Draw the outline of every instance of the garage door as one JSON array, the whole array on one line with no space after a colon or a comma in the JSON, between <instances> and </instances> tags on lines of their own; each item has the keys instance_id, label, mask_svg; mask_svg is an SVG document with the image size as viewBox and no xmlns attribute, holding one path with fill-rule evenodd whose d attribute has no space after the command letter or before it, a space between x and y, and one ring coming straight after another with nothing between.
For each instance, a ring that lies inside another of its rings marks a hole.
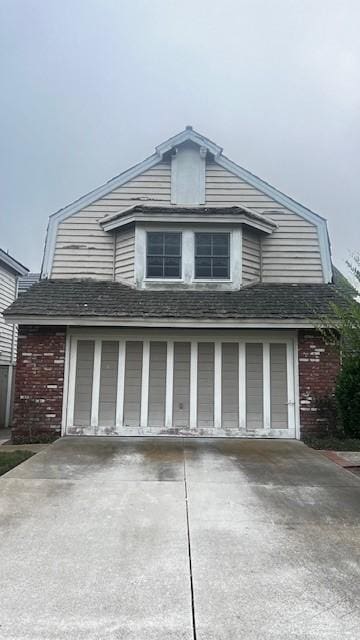
<instances>
[{"instance_id":1,"label":"garage door","mask_svg":"<svg viewBox=\"0 0 360 640\"><path fill-rule=\"evenodd\" d=\"M293 338L276 338L265 340L255 337L244 339L163 339L159 337L146 339L124 338L115 339L80 337L71 338L66 421L66 433L73 434L101 435L108 434L131 435L146 434L217 435L271 437L295 437L294 371Z\"/></svg>"}]
</instances>

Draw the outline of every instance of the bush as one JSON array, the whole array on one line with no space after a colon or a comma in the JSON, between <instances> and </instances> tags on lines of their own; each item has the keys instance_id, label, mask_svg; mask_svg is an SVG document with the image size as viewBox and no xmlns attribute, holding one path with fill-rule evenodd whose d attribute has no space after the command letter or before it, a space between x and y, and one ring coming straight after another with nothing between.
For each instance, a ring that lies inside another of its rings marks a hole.
<instances>
[{"instance_id":1,"label":"bush","mask_svg":"<svg viewBox=\"0 0 360 640\"><path fill-rule=\"evenodd\" d=\"M336 390L336 397L343 429L346 436L351 437L360 438L360 356L347 357L344 362L338 380Z\"/></svg>"}]
</instances>

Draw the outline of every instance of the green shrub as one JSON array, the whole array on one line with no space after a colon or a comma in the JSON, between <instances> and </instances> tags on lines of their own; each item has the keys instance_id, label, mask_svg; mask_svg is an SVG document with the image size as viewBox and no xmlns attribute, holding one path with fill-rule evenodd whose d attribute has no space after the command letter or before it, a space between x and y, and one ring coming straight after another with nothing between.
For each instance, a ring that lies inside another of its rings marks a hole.
<instances>
[{"instance_id":1,"label":"green shrub","mask_svg":"<svg viewBox=\"0 0 360 640\"><path fill-rule=\"evenodd\" d=\"M351 437L360 438L360 356L354 356L352 357L347 357L343 363L342 369L338 379L336 390L336 397L343 429L346 436Z\"/></svg>"}]
</instances>

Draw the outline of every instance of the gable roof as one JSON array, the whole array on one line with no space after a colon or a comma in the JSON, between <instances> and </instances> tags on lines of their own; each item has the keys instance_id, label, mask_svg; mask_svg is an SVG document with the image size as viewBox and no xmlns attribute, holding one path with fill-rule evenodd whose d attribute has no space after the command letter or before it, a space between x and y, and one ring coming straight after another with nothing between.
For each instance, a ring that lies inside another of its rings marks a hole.
<instances>
[{"instance_id":1,"label":"gable roof","mask_svg":"<svg viewBox=\"0 0 360 640\"><path fill-rule=\"evenodd\" d=\"M28 273L28 269L9 254L0 248L0 263L11 272L15 273L15 275L22 276Z\"/></svg>"},{"instance_id":2,"label":"gable roof","mask_svg":"<svg viewBox=\"0 0 360 640\"><path fill-rule=\"evenodd\" d=\"M213 156L216 163L247 182L254 187L288 209L316 226L318 230L324 280L329 284L332 280L332 274L331 253L326 220L311 210L305 207L255 175L232 161L222 154L222 148L208 138L197 132L190 126L157 146L154 153L143 161L115 177L106 183L53 214L49 218L42 268L42 279L50 276L55 246L57 227L59 223L119 187L161 162L165 154L175 147L185 142L190 141L204 148Z\"/></svg>"},{"instance_id":3,"label":"gable roof","mask_svg":"<svg viewBox=\"0 0 360 640\"><path fill-rule=\"evenodd\" d=\"M129 324L139 325L169 324L189 322L202 323L216 322L216 326L230 322L236 325L249 323L252 328L258 323L274 323L282 321L287 326L314 325L319 317L330 313L332 303L345 304L344 297L333 284L270 284L260 283L233 291L206 291L183 290L161 291L139 290L118 282L73 279L43 280L34 285L11 305L4 314L9 321L21 323L91 325L111 324L125 326Z\"/></svg>"}]
</instances>

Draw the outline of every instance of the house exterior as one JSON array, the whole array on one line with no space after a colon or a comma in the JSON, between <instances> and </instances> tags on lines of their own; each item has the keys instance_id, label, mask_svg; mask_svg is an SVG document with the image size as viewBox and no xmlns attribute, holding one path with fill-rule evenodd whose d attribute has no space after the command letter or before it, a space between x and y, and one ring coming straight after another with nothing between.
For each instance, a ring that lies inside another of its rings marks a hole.
<instances>
[{"instance_id":1,"label":"house exterior","mask_svg":"<svg viewBox=\"0 0 360 640\"><path fill-rule=\"evenodd\" d=\"M10 325L6 323L2 312L16 299L17 295L19 277L24 276L28 271L25 267L3 250L0 248L0 428L7 428L9 425L11 414L13 371L16 361L17 330L15 325Z\"/></svg>"},{"instance_id":2,"label":"house exterior","mask_svg":"<svg viewBox=\"0 0 360 640\"><path fill-rule=\"evenodd\" d=\"M317 330L318 320L340 298L333 279L327 221L228 159L217 144L189 128L159 145L151 156L50 217L40 281L6 310L7 322L20 324L13 430L14 439L68 435L186 435L249 437L299 438L302 432L321 429L322 421L317 400L332 394L339 366L339 355L325 343Z\"/></svg>"}]
</instances>

